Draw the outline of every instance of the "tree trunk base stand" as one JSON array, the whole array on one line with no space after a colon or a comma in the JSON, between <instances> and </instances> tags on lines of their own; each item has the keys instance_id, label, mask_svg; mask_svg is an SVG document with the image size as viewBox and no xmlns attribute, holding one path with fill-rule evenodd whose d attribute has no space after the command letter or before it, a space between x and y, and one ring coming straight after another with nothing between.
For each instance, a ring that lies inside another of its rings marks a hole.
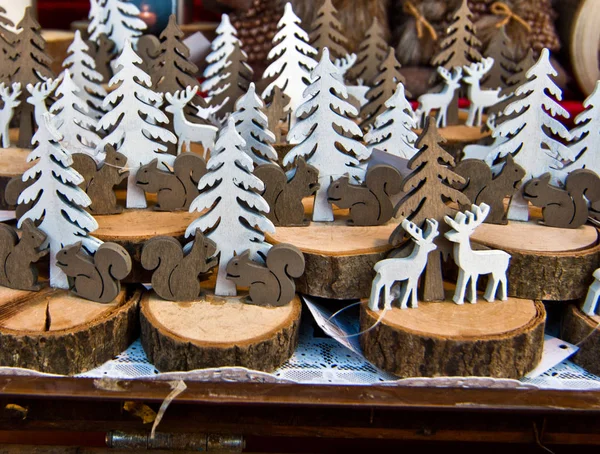
<instances>
[{"instance_id":1,"label":"tree trunk base stand","mask_svg":"<svg viewBox=\"0 0 600 454\"><path fill-rule=\"evenodd\" d=\"M152 292L143 296L141 306L141 339L143 347L150 361L161 371L185 371L205 368L228 367L244 367L249 369L270 372L275 370L291 357L297 345L301 311L301 303L297 296L288 306L273 308L256 306L242 303L243 296L226 298L207 295L193 302L172 302L164 300Z\"/></svg>"},{"instance_id":2,"label":"tree trunk base stand","mask_svg":"<svg viewBox=\"0 0 600 454\"><path fill-rule=\"evenodd\" d=\"M579 351L570 359L574 362L593 374L600 375L600 315L589 316L582 312L578 305L572 304L567 307L562 324L562 333L561 338L568 342L579 346Z\"/></svg>"},{"instance_id":3,"label":"tree trunk base stand","mask_svg":"<svg viewBox=\"0 0 600 454\"><path fill-rule=\"evenodd\" d=\"M395 308L387 312L379 325L361 335L361 345L366 359L381 369L402 377L475 376L518 379L524 376L538 364L542 356L546 314L542 302L510 298L506 301L496 301L492 303L482 300L475 304L466 303L462 306L449 302L419 303L419 308L402 310ZM369 310L367 300L361 305L360 331L367 330L376 324L382 313ZM452 294L447 294L447 298L451 298Z\"/></svg>"},{"instance_id":4,"label":"tree trunk base stand","mask_svg":"<svg viewBox=\"0 0 600 454\"><path fill-rule=\"evenodd\" d=\"M389 237L398 224L393 220L384 226L364 227L348 226L343 218L332 222L314 222L306 227L277 227L275 235L267 235L267 241L272 244L289 243L297 247L303 252L306 263L305 273L301 278L296 280L297 292L311 296L339 300L365 298L369 296L373 278L375 274L373 267L376 263L386 257L391 248L388 242Z\"/></svg>"},{"instance_id":5,"label":"tree trunk base stand","mask_svg":"<svg viewBox=\"0 0 600 454\"><path fill-rule=\"evenodd\" d=\"M0 366L26 368L46 373L71 375L87 371L101 365L126 349L137 337L138 304L141 296L141 290L129 291L123 290L113 303L103 304L88 301L75 296L64 290L44 289L38 293L8 289L1 287L0 292Z\"/></svg>"},{"instance_id":6,"label":"tree trunk base stand","mask_svg":"<svg viewBox=\"0 0 600 454\"><path fill-rule=\"evenodd\" d=\"M96 216L99 226L97 230L93 232L93 236L105 242L114 242L124 247L130 255L132 260L132 271L123 282L128 283L150 283L152 272L145 270L141 264L142 249L146 241L157 236L172 236L184 244L186 227L199 215L195 213L190 213L185 211L177 212L161 212L150 209L142 209L140 210L125 210L122 214L112 215Z\"/></svg>"},{"instance_id":7,"label":"tree trunk base stand","mask_svg":"<svg viewBox=\"0 0 600 454\"><path fill-rule=\"evenodd\" d=\"M27 162L26 161L28 155L31 150L10 146L12 148L0 149L0 210L13 210L15 207L8 204L5 199L5 190L8 183L12 178L20 176L33 165ZM18 136L18 129L11 129L10 131L11 143L16 143Z\"/></svg>"},{"instance_id":8,"label":"tree trunk base stand","mask_svg":"<svg viewBox=\"0 0 600 454\"><path fill-rule=\"evenodd\" d=\"M589 224L576 229L562 229L549 227L538 224L536 220L526 222L509 221L508 225L481 224L471 237L473 242L490 248L503 250L512 255L508 272L508 296L540 300L563 301L579 299L585 296L593 279L592 274L600 265L600 248L597 229Z\"/></svg>"}]
</instances>

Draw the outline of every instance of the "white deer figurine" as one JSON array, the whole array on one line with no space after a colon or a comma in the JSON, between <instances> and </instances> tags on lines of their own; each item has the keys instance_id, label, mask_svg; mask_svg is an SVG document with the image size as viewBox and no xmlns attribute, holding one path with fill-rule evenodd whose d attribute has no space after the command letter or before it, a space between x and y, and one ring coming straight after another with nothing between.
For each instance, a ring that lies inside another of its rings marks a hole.
<instances>
[{"instance_id":1,"label":"white deer figurine","mask_svg":"<svg viewBox=\"0 0 600 454\"><path fill-rule=\"evenodd\" d=\"M494 301L499 284L500 286L500 300L507 300L507 281L506 274L511 256L504 251L496 250L472 251L470 244L470 236L478 226L482 224L489 213L490 208L487 204L483 203L478 206L472 205L471 211L459 212L454 219L446 215L444 220L453 230L448 231L444 236L450 241L455 243L453 253L455 262L459 268L459 274L453 301L457 304L464 304L465 294L468 300L473 304L477 302L476 289L478 277L487 274L491 274L484 296L487 301Z\"/></svg>"},{"instance_id":2,"label":"white deer figurine","mask_svg":"<svg viewBox=\"0 0 600 454\"><path fill-rule=\"evenodd\" d=\"M400 296L400 308L406 310L409 297L411 297L411 308L418 307L417 291L418 281L426 266L428 253L438 248L433 242L439 234L437 221L433 219L426 219L426 227L424 231L405 218L402 223L402 227L406 230L415 242L411 255L405 258L393 258L380 261L373 267L377 274L373 281L370 297L369 308L374 311L379 310L380 296L381 290L384 289L384 310L390 310L392 301L392 287L396 282L403 281Z\"/></svg>"},{"instance_id":3,"label":"white deer figurine","mask_svg":"<svg viewBox=\"0 0 600 454\"><path fill-rule=\"evenodd\" d=\"M446 127L447 123L447 110L454 97L456 90L460 88L460 82L462 75L462 69L459 67L454 68L451 73L442 67L438 67L436 72L445 80L445 85L440 93L426 93L418 98L419 105L417 110L416 115L419 120L420 124L424 124L427 117L432 110L439 110L437 121L437 127Z\"/></svg>"},{"instance_id":4,"label":"white deer figurine","mask_svg":"<svg viewBox=\"0 0 600 454\"><path fill-rule=\"evenodd\" d=\"M594 282L590 286L584 303L582 309L585 314L589 316L593 316L598 315L598 301L600 297L600 268L593 272Z\"/></svg>"},{"instance_id":5,"label":"white deer figurine","mask_svg":"<svg viewBox=\"0 0 600 454\"><path fill-rule=\"evenodd\" d=\"M479 62L463 67L467 75L462 79L469 85L468 92L468 97L471 103L468 114L466 125L471 127L474 126L480 127L482 123L482 114L484 109L493 106L499 102L504 100L507 96L500 96L501 89L482 90L480 86L480 81L492 68L494 64L494 58L488 57Z\"/></svg>"},{"instance_id":6,"label":"white deer figurine","mask_svg":"<svg viewBox=\"0 0 600 454\"><path fill-rule=\"evenodd\" d=\"M18 99L21 94L21 83L13 83L11 87L7 87L3 82L0 86L0 93L4 106L0 112L0 132L2 140L2 148L8 148L10 145L9 129L10 123L14 114L14 109L22 103Z\"/></svg>"},{"instance_id":7,"label":"white deer figurine","mask_svg":"<svg viewBox=\"0 0 600 454\"><path fill-rule=\"evenodd\" d=\"M44 82L39 82L34 85L30 84L26 87L31 96L26 101L34 106L34 115L36 124L41 125L44 121L44 115L48 113L47 98L54 92L61 81L58 77L56 80L48 79Z\"/></svg>"},{"instance_id":8,"label":"white deer figurine","mask_svg":"<svg viewBox=\"0 0 600 454\"><path fill-rule=\"evenodd\" d=\"M352 53L353 54L348 54L344 57L334 60L334 64L343 78L349 69L353 67L356 62L358 58L356 54Z\"/></svg>"},{"instance_id":9,"label":"white deer figurine","mask_svg":"<svg viewBox=\"0 0 600 454\"><path fill-rule=\"evenodd\" d=\"M177 91L172 95L167 92L165 96L170 105L166 107L166 111L173 114L175 135L178 137L178 155L182 153L184 144L187 152L191 151L190 143L202 143L205 159L208 151L214 148L218 128L212 125L207 125L195 124L191 122L186 118L184 110L187 105L196 95L198 88L197 86L193 88L188 86L184 91Z\"/></svg>"}]
</instances>

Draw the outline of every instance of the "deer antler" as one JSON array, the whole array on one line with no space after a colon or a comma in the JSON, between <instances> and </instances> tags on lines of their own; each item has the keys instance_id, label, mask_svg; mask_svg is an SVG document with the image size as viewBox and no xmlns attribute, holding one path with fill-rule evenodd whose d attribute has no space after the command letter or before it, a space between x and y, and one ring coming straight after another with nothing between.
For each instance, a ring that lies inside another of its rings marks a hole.
<instances>
[{"instance_id":1,"label":"deer antler","mask_svg":"<svg viewBox=\"0 0 600 454\"><path fill-rule=\"evenodd\" d=\"M428 242L432 242L439 234L438 225L439 227L438 221L434 219L428 219L430 218L426 219L426 223L427 225L424 234L424 239Z\"/></svg>"},{"instance_id":2,"label":"deer antler","mask_svg":"<svg viewBox=\"0 0 600 454\"><path fill-rule=\"evenodd\" d=\"M423 233L421 229L415 224L407 219L404 219L401 224L403 228L411 237L417 241L422 240L423 240Z\"/></svg>"}]
</instances>

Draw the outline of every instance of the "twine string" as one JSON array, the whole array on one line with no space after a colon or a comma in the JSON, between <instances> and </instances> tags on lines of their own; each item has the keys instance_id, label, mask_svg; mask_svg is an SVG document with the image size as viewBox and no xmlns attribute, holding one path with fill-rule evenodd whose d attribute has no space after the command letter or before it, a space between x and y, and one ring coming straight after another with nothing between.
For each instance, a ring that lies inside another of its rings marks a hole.
<instances>
[{"instance_id":1,"label":"twine string","mask_svg":"<svg viewBox=\"0 0 600 454\"><path fill-rule=\"evenodd\" d=\"M419 39L422 39L424 35L424 29L428 31L434 41L438 41L438 35L436 31L432 25L410 0L406 0L403 6L403 11L406 13L411 15L415 18L416 24L417 35Z\"/></svg>"},{"instance_id":2,"label":"twine string","mask_svg":"<svg viewBox=\"0 0 600 454\"><path fill-rule=\"evenodd\" d=\"M503 16L496 25L497 28L501 28L509 23L511 19L514 20L523 26L528 32L532 31L530 24L524 19L513 11L507 4L501 1L497 1L491 5L490 11L495 15L499 16Z\"/></svg>"},{"instance_id":3,"label":"twine string","mask_svg":"<svg viewBox=\"0 0 600 454\"><path fill-rule=\"evenodd\" d=\"M338 334L337 336L341 338L346 339L356 337L369 332L376 328L383 320L388 309L383 309L380 314L375 324L367 329L354 334L346 335L342 335ZM330 316L326 321L332 328L340 329L338 325L332 321L339 315L346 310L361 304L361 302L356 302L345 307L339 310Z\"/></svg>"}]
</instances>

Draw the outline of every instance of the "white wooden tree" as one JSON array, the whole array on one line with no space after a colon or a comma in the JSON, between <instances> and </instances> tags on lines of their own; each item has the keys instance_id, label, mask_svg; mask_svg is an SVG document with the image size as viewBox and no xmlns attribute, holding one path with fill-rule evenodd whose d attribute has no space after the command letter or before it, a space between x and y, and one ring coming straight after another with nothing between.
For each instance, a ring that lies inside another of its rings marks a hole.
<instances>
[{"instance_id":1,"label":"white wooden tree","mask_svg":"<svg viewBox=\"0 0 600 454\"><path fill-rule=\"evenodd\" d=\"M370 152L362 142L362 132L360 128L350 116L358 116L358 111L349 101L347 90L336 67L330 60L328 49L324 47L321 60L310 76L313 81L304 93L306 100L295 113L299 117L307 116L298 121L288 134L289 143L299 143L284 157L283 166L291 165L297 157L304 157L308 163L319 169L319 179L320 187L316 195L313 212L313 221L334 221L333 211L327 195L332 178L337 179L347 174L352 178L364 179L365 170L360 167L361 160L365 160L370 156Z\"/></svg>"},{"instance_id":2,"label":"white wooden tree","mask_svg":"<svg viewBox=\"0 0 600 454\"><path fill-rule=\"evenodd\" d=\"M273 233L275 229L272 223L263 214L269 212L269 206L258 192L265 190L262 181L252 174L254 168L252 159L241 149L245 146L245 141L236 130L234 118L230 116L226 125L222 131L216 145L218 152L211 157L207 164L208 173L202 177L199 183L200 194L191 204L190 213L196 211L203 214L190 224L186 232L186 237L193 237L198 228L217 244L217 252L220 256L215 292L218 296L233 296L237 295L235 283L227 279L226 267L234 255L249 250L251 259L263 261L271 246L265 242L264 233Z\"/></svg>"},{"instance_id":3,"label":"white wooden tree","mask_svg":"<svg viewBox=\"0 0 600 454\"><path fill-rule=\"evenodd\" d=\"M277 86L291 99L286 109L291 109L291 126L296 122L296 111L303 100L303 92L310 82L310 72L318 65L314 58L318 53L309 43L309 35L300 27L301 21L294 12L291 3L286 3L283 16L278 24L278 31L273 40L273 47L268 55L270 63L263 75L264 79L275 77L262 94L263 99L269 98L274 87Z\"/></svg>"},{"instance_id":4,"label":"white wooden tree","mask_svg":"<svg viewBox=\"0 0 600 454\"><path fill-rule=\"evenodd\" d=\"M28 162L35 162L34 166L24 173L22 181L36 180L33 184L24 190L19 197L19 204L25 204L37 200L34 206L20 218L18 225L20 227L25 219L40 221L39 228L47 234L46 244L50 249L50 284L53 288L69 289L68 278L56 264L56 255L63 247L81 241L84 248L91 254L103 243L87 234L98 228L97 221L83 209L91 204L91 200L79 186L83 181L83 177L70 167L73 162L70 153L62 145L62 136L54 127L51 114L47 113L32 140L36 147L27 158Z\"/></svg>"},{"instance_id":5,"label":"white wooden tree","mask_svg":"<svg viewBox=\"0 0 600 454\"><path fill-rule=\"evenodd\" d=\"M501 158L510 153L514 156L515 163L524 168L527 172L523 182L536 178L547 172L551 172L553 184L558 184L564 177L560 170L563 166L562 161L573 160L574 151L555 137L557 136L570 141L571 136L566 127L556 117L570 118L568 112L558 104L557 100L562 100L562 92L550 77L558 75L556 70L551 66L548 49L543 49L539 59L527 73L527 80L515 91L516 99L506 107L504 114L508 119L495 129L493 133L494 138L503 137L507 139L488 155L486 161L491 167L496 159ZM527 221L529 217L528 203L523 197L522 188L512 197L507 216L511 220Z\"/></svg>"},{"instance_id":6,"label":"white wooden tree","mask_svg":"<svg viewBox=\"0 0 600 454\"><path fill-rule=\"evenodd\" d=\"M581 168L586 168L600 174L600 81L598 81L594 90L584 102L583 106L586 109L578 115L575 120L576 127L571 131L574 141L570 147L577 160L564 170L573 170Z\"/></svg>"},{"instance_id":7,"label":"white wooden tree","mask_svg":"<svg viewBox=\"0 0 600 454\"><path fill-rule=\"evenodd\" d=\"M365 136L365 140L368 144L370 150L376 149L404 158L409 159L417 153L415 146L418 136L413 130L417 125L418 121L410 103L406 98L405 93L404 85L399 83L395 92L385 103L386 110L379 115L375 122L375 128L369 131Z\"/></svg>"},{"instance_id":8,"label":"white wooden tree","mask_svg":"<svg viewBox=\"0 0 600 454\"><path fill-rule=\"evenodd\" d=\"M143 20L139 18L140 12L139 8L128 0L106 0L102 1L94 1L91 6L89 17L90 17L90 25L88 29L92 41L98 41L100 34L105 33L115 44L117 53L121 52L128 41L135 45L138 39L147 28L147 24Z\"/></svg>"},{"instance_id":9,"label":"white wooden tree","mask_svg":"<svg viewBox=\"0 0 600 454\"><path fill-rule=\"evenodd\" d=\"M216 30L217 37L211 42L211 51L206 58L207 66L204 71L203 75L205 79L201 87L203 92L210 93L215 89L223 78L222 72L227 64L229 55L233 52L236 41L241 47L242 43L237 36L237 31L231 23L228 14L223 14L219 25Z\"/></svg>"},{"instance_id":10,"label":"white wooden tree","mask_svg":"<svg viewBox=\"0 0 600 454\"><path fill-rule=\"evenodd\" d=\"M74 83L81 89L79 95L88 105L90 109L90 115L98 120L105 113L103 109L103 103L107 93L102 85L103 81L103 76L96 69L96 64L94 59L89 54L89 46L85 43L81 37L81 32L77 30L73 41L68 50L68 55L63 63L63 67L69 70Z\"/></svg>"},{"instance_id":11,"label":"white wooden tree","mask_svg":"<svg viewBox=\"0 0 600 454\"><path fill-rule=\"evenodd\" d=\"M232 114L236 124L236 128L246 143L242 148L252 159L256 165L267 164L277 161L278 156L272 144L276 141L275 135L268 129L268 119L264 111L265 106L261 98L256 93L255 84L251 83L247 93L243 96L239 98L236 104L236 111Z\"/></svg>"},{"instance_id":12,"label":"white wooden tree","mask_svg":"<svg viewBox=\"0 0 600 454\"><path fill-rule=\"evenodd\" d=\"M104 148L100 146L101 140L96 132L97 126L97 121L89 115L89 108L85 101L79 97L81 90L74 82L71 77L70 71L68 69L64 71L60 85L56 88L56 95L58 98L51 107L50 112L55 115L54 121L57 128L63 138L63 145L68 152L73 153L83 153L94 157L100 161L104 161Z\"/></svg>"},{"instance_id":13,"label":"white wooden tree","mask_svg":"<svg viewBox=\"0 0 600 454\"><path fill-rule=\"evenodd\" d=\"M87 30L91 40L97 42L99 37L102 33L106 33L105 22L106 18L105 13L103 6L104 0L90 0L90 8L88 16L89 22Z\"/></svg>"},{"instance_id":14,"label":"white wooden tree","mask_svg":"<svg viewBox=\"0 0 600 454\"><path fill-rule=\"evenodd\" d=\"M112 145L121 153L127 157L127 166L130 172L128 180L127 198L126 207L131 208L145 208L147 204L144 191L136 185L136 176L138 168L156 159L162 164L173 165L175 157L167 153L167 146L157 140L174 144L178 142L175 135L159 124L168 122L167 116L156 106L162 104L163 100L162 94L155 93L151 88L151 77L138 67L143 61L134 51L130 42L126 42L122 53L116 61L118 71L110 82L111 93L105 99L104 106L107 110L112 107L101 119L97 126L108 133L103 143Z\"/></svg>"}]
</instances>

